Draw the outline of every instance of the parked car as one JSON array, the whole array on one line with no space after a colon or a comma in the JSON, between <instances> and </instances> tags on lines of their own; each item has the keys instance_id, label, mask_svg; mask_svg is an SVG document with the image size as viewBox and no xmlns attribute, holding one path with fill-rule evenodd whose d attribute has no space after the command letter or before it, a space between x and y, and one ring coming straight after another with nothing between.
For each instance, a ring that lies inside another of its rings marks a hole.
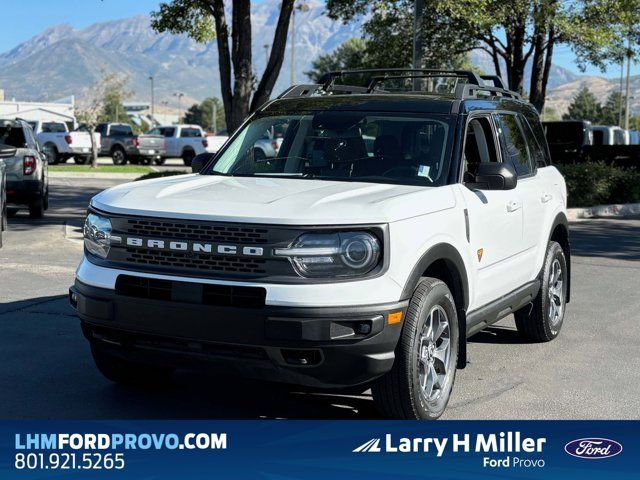
<instances>
[{"instance_id":1,"label":"parked car","mask_svg":"<svg viewBox=\"0 0 640 480\"><path fill-rule=\"evenodd\" d=\"M260 161L277 156L279 148L282 143L285 131L284 127L281 125L275 125L265 130L262 136L258 139L254 145L254 155L256 159Z\"/></svg>"},{"instance_id":2,"label":"parked car","mask_svg":"<svg viewBox=\"0 0 640 480\"><path fill-rule=\"evenodd\" d=\"M221 149L228 139L228 135L224 135L214 134L206 134L207 145L206 150L209 153L217 153Z\"/></svg>"},{"instance_id":3,"label":"parked car","mask_svg":"<svg viewBox=\"0 0 640 480\"><path fill-rule=\"evenodd\" d=\"M590 121L569 120L567 121L552 121L542 122L551 155L554 162L561 163L571 163L572 159L579 158L584 155L584 148L589 145L593 144L595 132Z\"/></svg>"},{"instance_id":4,"label":"parked car","mask_svg":"<svg viewBox=\"0 0 640 480\"><path fill-rule=\"evenodd\" d=\"M111 156L112 160L115 165L125 165L127 162L148 164L154 161L159 161L166 155L165 142L163 136L149 134L136 136L133 131L131 125L120 123L99 123L95 130L101 135L100 154Z\"/></svg>"},{"instance_id":5,"label":"parked car","mask_svg":"<svg viewBox=\"0 0 640 480\"><path fill-rule=\"evenodd\" d=\"M6 186L7 202L9 206L7 212L9 216L15 213L19 208L28 207L31 218L41 218L48 207L49 195L48 173L46 156L41 150L29 124L22 120L0 121L0 143L17 148L14 156L3 159L6 166Z\"/></svg>"},{"instance_id":6,"label":"parked car","mask_svg":"<svg viewBox=\"0 0 640 480\"><path fill-rule=\"evenodd\" d=\"M640 168L640 145L633 143L631 133L619 127L598 125L590 127L590 122L584 121L564 121L560 122L543 122L552 160L557 164L573 164L594 161L600 161L612 165L636 168ZM592 132L588 136L587 132Z\"/></svg>"},{"instance_id":7,"label":"parked car","mask_svg":"<svg viewBox=\"0 0 640 480\"><path fill-rule=\"evenodd\" d=\"M193 125L180 124L176 125L159 126L152 129L148 134L164 136L166 148L165 158L181 158L186 166L190 166L193 159L196 155L207 152L208 141L202 128L198 125Z\"/></svg>"},{"instance_id":8,"label":"parked car","mask_svg":"<svg viewBox=\"0 0 640 480\"><path fill-rule=\"evenodd\" d=\"M7 201L6 178L6 165L2 159L14 157L16 153L16 148L5 144L0 143L0 249L3 244L3 240L2 236L7 227Z\"/></svg>"},{"instance_id":9,"label":"parked car","mask_svg":"<svg viewBox=\"0 0 640 480\"><path fill-rule=\"evenodd\" d=\"M85 164L91 160L91 138L89 132L76 131L70 132L66 123L62 122L54 122L30 121L29 124L33 130L37 140L42 150L46 155L49 164L55 164L66 161L72 157L77 164Z\"/></svg>"},{"instance_id":10,"label":"parked car","mask_svg":"<svg viewBox=\"0 0 640 480\"><path fill-rule=\"evenodd\" d=\"M374 402L385 416L406 419L433 419L445 412L457 370L467 364L465 339L513 312L518 332L529 341L550 342L560 334L570 294L570 255L566 186L562 174L552 166L537 110L514 92L486 84L472 71L376 70L368 88L339 85L337 80L354 72L333 72L316 85L296 86L258 110L212 159L199 157L200 173L121 184L92 198L84 229L85 251L68 298L78 313L98 370L111 381L134 384L168 382L174 368L192 362L217 371L320 388L372 388ZM377 84L388 76L402 76L410 87L414 77L457 79L455 91L434 95L414 91L398 92ZM256 159L253 146L271 128L282 128L283 138L275 158ZM368 149L364 135L376 136Z\"/></svg>"}]
</instances>

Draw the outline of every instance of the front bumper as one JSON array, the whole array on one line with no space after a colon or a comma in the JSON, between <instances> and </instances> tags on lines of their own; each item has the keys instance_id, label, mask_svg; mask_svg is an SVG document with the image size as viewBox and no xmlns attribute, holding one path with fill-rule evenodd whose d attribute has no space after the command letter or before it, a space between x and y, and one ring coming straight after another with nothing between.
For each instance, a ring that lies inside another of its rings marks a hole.
<instances>
[{"instance_id":1,"label":"front bumper","mask_svg":"<svg viewBox=\"0 0 640 480\"><path fill-rule=\"evenodd\" d=\"M400 335L402 323L387 324L387 314L400 311L406 313L408 301L369 306L323 307L247 306L232 302L233 306L205 304L201 292L201 284L179 281L171 281L172 293L160 300L148 286L144 298L119 293L115 290L89 286L77 280L70 290L70 301L80 317L84 334L94 347L107 350L112 354L136 361L173 366L205 364L210 369L249 377L315 387L333 388L364 384L389 371L394 363L394 351Z\"/></svg>"},{"instance_id":2,"label":"front bumper","mask_svg":"<svg viewBox=\"0 0 640 480\"><path fill-rule=\"evenodd\" d=\"M21 181L6 181L7 203L14 204L28 204L41 197L42 193L42 182L38 180L25 180Z\"/></svg>"}]
</instances>

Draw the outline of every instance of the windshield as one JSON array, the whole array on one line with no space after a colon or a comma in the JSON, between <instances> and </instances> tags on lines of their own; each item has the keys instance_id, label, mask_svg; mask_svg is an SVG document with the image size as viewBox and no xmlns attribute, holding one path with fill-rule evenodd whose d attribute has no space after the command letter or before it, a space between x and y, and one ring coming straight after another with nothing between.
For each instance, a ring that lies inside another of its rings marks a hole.
<instances>
[{"instance_id":1,"label":"windshield","mask_svg":"<svg viewBox=\"0 0 640 480\"><path fill-rule=\"evenodd\" d=\"M323 111L293 115L279 115L258 117L242 129L212 165L203 173L236 176L284 176L294 178L309 178L333 180L432 186L445 184L453 131L453 117L447 115L355 112L341 111Z\"/></svg>"}]
</instances>

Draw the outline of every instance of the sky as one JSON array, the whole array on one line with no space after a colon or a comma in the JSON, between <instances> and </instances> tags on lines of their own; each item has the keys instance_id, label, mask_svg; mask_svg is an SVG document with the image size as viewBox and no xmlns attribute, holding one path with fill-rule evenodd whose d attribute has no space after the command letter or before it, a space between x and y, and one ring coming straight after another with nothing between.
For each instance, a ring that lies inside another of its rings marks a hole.
<instances>
[{"instance_id":1,"label":"sky","mask_svg":"<svg viewBox=\"0 0 640 480\"><path fill-rule=\"evenodd\" d=\"M49 26L65 23L69 24L76 28L83 28L100 21L119 19L141 14L148 14L159 6L160 0L0 0L2 4L0 23L0 53L5 52L36 35ZM581 75L573 60L573 54L567 46L558 46L554 52L554 63ZM586 74L604 76L616 78L620 76L620 66L613 66L604 74L598 69L591 67L587 69ZM634 64L632 70L632 74L640 75L640 64ZM253 0L258 2L262 0Z\"/></svg>"}]
</instances>

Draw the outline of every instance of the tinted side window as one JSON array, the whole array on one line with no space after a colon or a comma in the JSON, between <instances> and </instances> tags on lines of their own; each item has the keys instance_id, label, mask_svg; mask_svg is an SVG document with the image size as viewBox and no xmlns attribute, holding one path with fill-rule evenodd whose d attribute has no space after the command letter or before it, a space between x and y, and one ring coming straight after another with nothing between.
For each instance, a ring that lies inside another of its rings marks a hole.
<instances>
[{"instance_id":1,"label":"tinted side window","mask_svg":"<svg viewBox=\"0 0 640 480\"><path fill-rule=\"evenodd\" d=\"M161 134L165 137L173 137L175 133L175 128L161 128Z\"/></svg>"},{"instance_id":2,"label":"tinted side window","mask_svg":"<svg viewBox=\"0 0 640 480\"><path fill-rule=\"evenodd\" d=\"M511 114L496 114L496 123L498 127L501 146L503 151L503 161L506 163L511 163L519 176L524 176L530 174L532 170L527 144L516 116Z\"/></svg>"},{"instance_id":3,"label":"tinted side window","mask_svg":"<svg viewBox=\"0 0 640 480\"><path fill-rule=\"evenodd\" d=\"M192 128L182 128L180 136L183 137L201 137L201 133L198 129Z\"/></svg>"},{"instance_id":4,"label":"tinted side window","mask_svg":"<svg viewBox=\"0 0 640 480\"><path fill-rule=\"evenodd\" d=\"M95 132L99 133L102 135L104 135L106 131L106 125L104 124L98 124L95 129Z\"/></svg>"},{"instance_id":5,"label":"tinted side window","mask_svg":"<svg viewBox=\"0 0 640 480\"><path fill-rule=\"evenodd\" d=\"M530 151L533 163L532 168L533 166L534 171L537 167L543 167L547 165L545 152L537 139L529 121L521 118L521 124L523 128L525 137Z\"/></svg>"},{"instance_id":6,"label":"tinted side window","mask_svg":"<svg viewBox=\"0 0 640 480\"><path fill-rule=\"evenodd\" d=\"M42 132L47 133L65 133L66 131L65 125L62 123L51 122L47 122L42 124Z\"/></svg>"},{"instance_id":7,"label":"tinted side window","mask_svg":"<svg viewBox=\"0 0 640 480\"><path fill-rule=\"evenodd\" d=\"M131 135L133 134L132 129L130 126L126 125L112 125L110 130L110 134L113 135Z\"/></svg>"}]
</instances>

